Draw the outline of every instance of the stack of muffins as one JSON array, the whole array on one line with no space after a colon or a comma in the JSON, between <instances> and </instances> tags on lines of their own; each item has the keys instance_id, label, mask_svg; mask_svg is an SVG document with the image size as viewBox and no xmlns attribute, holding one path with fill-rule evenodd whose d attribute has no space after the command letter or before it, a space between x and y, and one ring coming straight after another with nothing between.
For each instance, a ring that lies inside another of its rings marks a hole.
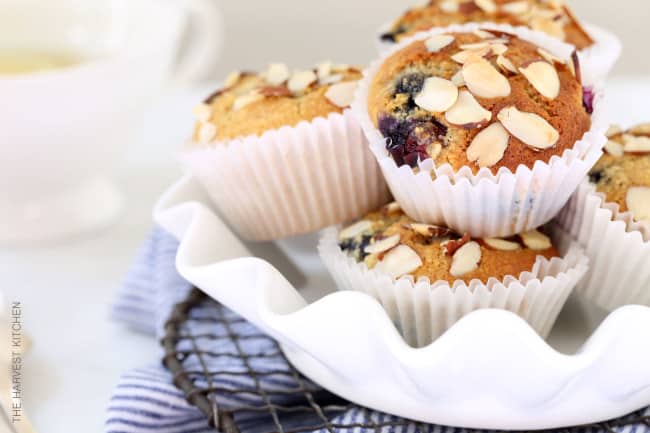
<instances>
[{"instance_id":1,"label":"stack of muffins","mask_svg":"<svg viewBox=\"0 0 650 433\"><path fill-rule=\"evenodd\" d=\"M608 201L627 196L623 210L648 218L647 182L619 173L632 172L650 161L637 154L650 138L642 133L615 131L607 140L600 83L618 56L617 42L605 31L583 27L567 7L557 0L436 0L408 11L380 34L380 55L366 70L326 62L309 69L292 71L285 64L271 64L263 73L235 72L226 79L224 86L196 107L197 122L193 137L183 156L188 168L201 183L231 226L249 241L269 241L331 227L323 232L318 252L340 288L365 292L379 301L409 344L420 346L428 344L466 314L481 307L510 310L528 321L543 337L548 334L568 296L588 270L588 254L593 249L578 235L590 215L575 210L588 198L599 197L588 191L584 179L607 179ZM545 228L578 189L559 223ZM604 146L619 159L598 161ZM641 222L629 219L626 231L640 230ZM621 193L613 183L629 186L629 192Z\"/></svg>"}]
</instances>

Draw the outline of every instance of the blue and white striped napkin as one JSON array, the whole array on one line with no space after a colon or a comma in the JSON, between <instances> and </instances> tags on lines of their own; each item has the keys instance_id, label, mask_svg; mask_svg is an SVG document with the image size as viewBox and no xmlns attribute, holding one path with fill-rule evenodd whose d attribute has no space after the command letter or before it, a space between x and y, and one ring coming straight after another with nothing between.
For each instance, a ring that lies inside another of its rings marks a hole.
<instances>
[{"instance_id":1,"label":"blue and white striped napkin","mask_svg":"<svg viewBox=\"0 0 650 433\"><path fill-rule=\"evenodd\" d=\"M122 376L109 403L105 432L113 433L199 433L216 431L207 426L206 418L199 410L188 404L183 393L172 384L172 377L160 363L162 350L157 354L152 354L152 366L136 369ZM163 326L174 305L186 298L191 288L175 271L175 258L178 242L160 229L155 229L134 264L118 294L117 300L113 308L113 317L135 329L158 338L162 336ZM330 421L342 425L391 422L400 420L392 416L355 407ZM383 433L427 433L431 432L450 433L470 432L469 430L412 423L406 427L386 427L379 430ZM271 431L268 416L252 414L246 418L237 418L238 425L245 431ZM255 389L254 379L246 376L235 378L229 375L227 379L213 379L212 386ZM279 355L265 358L255 366L256 370L286 371L289 367L283 357ZM233 394L218 401L225 408L244 404L256 405L253 394ZM268 338L256 339L251 337L243 348L244 352L255 353L276 350L270 346ZM215 364L208 366L215 371L241 371L240 359L220 358L214 360ZM296 382L271 375L267 380L276 389L295 389ZM650 433L650 427L643 425L614 428L615 433ZM244 321L238 325L236 332L241 335L253 337L260 332L252 325ZM192 322L192 333L198 335L203 334L201 326L209 326L209 333L219 332L214 323ZM232 341L216 340L210 348L220 352L231 350ZM371 433L377 430L349 429L335 429L342 433ZM214 314L214 308L193 311L197 316ZM316 393L324 392L311 382L306 383ZM600 429L587 428L580 430L588 433L600 433ZM282 400L273 403L290 405L291 401ZM225 309L226 314L235 315Z\"/></svg>"}]
</instances>

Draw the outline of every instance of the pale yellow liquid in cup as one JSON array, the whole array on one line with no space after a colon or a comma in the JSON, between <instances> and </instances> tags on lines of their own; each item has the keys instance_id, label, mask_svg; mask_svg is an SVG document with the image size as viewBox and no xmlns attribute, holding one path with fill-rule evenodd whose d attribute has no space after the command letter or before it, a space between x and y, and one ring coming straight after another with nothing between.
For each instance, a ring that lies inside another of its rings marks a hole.
<instances>
[{"instance_id":1,"label":"pale yellow liquid in cup","mask_svg":"<svg viewBox=\"0 0 650 433\"><path fill-rule=\"evenodd\" d=\"M79 56L72 53L57 52L21 51L4 51L0 49L0 75L17 75L41 72L70 67L80 63L84 60Z\"/></svg>"}]
</instances>

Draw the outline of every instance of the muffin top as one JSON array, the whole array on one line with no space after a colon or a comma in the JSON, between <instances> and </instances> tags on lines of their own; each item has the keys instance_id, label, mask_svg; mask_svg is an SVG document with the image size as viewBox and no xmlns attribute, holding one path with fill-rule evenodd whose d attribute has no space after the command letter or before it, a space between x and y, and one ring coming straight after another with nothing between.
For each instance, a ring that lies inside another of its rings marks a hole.
<instances>
[{"instance_id":1,"label":"muffin top","mask_svg":"<svg viewBox=\"0 0 650 433\"><path fill-rule=\"evenodd\" d=\"M566 62L533 44L508 33L478 29L475 33L458 33L432 36L428 39L417 41L398 51L385 60L374 77L369 90L368 109L370 117L387 141L386 147L398 165L417 167L419 161L432 158L437 165L449 164L455 171L467 165L476 173L483 167L490 168L495 175L502 166L514 172L522 164L531 168L537 160L546 162L574 146L590 128L591 99L584 99L577 54Z\"/></svg>"},{"instance_id":2,"label":"muffin top","mask_svg":"<svg viewBox=\"0 0 650 433\"><path fill-rule=\"evenodd\" d=\"M539 254L549 259L559 255L547 236L538 231L532 231L507 239L471 239L468 234L460 235L444 227L417 223L404 214L397 203L391 203L378 211L368 214L364 218L345 228L339 234L339 244L342 250L359 262L364 262L369 269L374 269L387 274L396 279L408 275L413 276L416 281L424 276L431 282L445 280L451 284L458 280L468 283L475 278L485 283L491 278L502 280L508 275L518 277L522 272L531 271Z\"/></svg>"},{"instance_id":3,"label":"muffin top","mask_svg":"<svg viewBox=\"0 0 650 433\"><path fill-rule=\"evenodd\" d=\"M605 153L589 174L590 181L596 185L597 191L605 194L607 202L618 204L621 212L631 212L635 220L650 222L650 123L635 126L625 131L617 126L612 126L607 133L609 140L605 147Z\"/></svg>"},{"instance_id":4,"label":"muffin top","mask_svg":"<svg viewBox=\"0 0 650 433\"><path fill-rule=\"evenodd\" d=\"M278 63L270 65L264 73L234 72L225 80L225 87L215 92L195 108L194 113L197 119L193 139L195 144L203 144L252 135L261 135L265 132L285 126L295 126L302 121L310 121L318 117L326 117L331 113L340 113L350 105L357 82L361 77L361 72L358 68L345 65L336 65L326 61L312 69L291 72L286 65Z\"/></svg>"},{"instance_id":5,"label":"muffin top","mask_svg":"<svg viewBox=\"0 0 650 433\"><path fill-rule=\"evenodd\" d=\"M472 22L492 22L517 26L527 26L534 30L541 31L575 46L580 50L590 46L595 42L581 25L564 1L560 0L431 0L428 4L408 10L394 23L389 31L381 36L383 41L395 42L419 32L436 27L444 27L455 24L462 24Z\"/></svg>"}]
</instances>

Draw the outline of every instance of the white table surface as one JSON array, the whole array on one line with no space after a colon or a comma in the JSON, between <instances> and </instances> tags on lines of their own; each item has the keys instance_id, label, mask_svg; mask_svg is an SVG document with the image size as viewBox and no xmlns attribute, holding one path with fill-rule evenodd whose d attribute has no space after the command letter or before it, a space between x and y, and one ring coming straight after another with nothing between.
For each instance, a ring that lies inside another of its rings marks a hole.
<instances>
[{"instance_id":1,"label":"white table surface","mask_svg":"<svg viewBox=\"0 0 650 433\"><path fill-rule=\"evenodd\" d=\"M158 342L149 337L134 333L108 320L110 302L130 263L151 227L151 209L159 194L179 176L180 172L175 162L175 155L192 122L191 109L205 92L201 90L177 91L164 97L148 115L143 133L130 150L118 177L127 197L126 211L119 222L103 232L68 242L30 248L0 247L2 288L8 300L18 300L23 303L24 327L35 343L25 360L24 404L38 432L68 433L72 430L89 433L103 431L104 413L112 390L120 375L132 368L157 362ZM650 120L650 77L631 79L613 79L609 85L609 112L612 119L624 125ZM575 316L565 314L562 319L566 325L579 320Z\"/></svg>"}]
</instances>

